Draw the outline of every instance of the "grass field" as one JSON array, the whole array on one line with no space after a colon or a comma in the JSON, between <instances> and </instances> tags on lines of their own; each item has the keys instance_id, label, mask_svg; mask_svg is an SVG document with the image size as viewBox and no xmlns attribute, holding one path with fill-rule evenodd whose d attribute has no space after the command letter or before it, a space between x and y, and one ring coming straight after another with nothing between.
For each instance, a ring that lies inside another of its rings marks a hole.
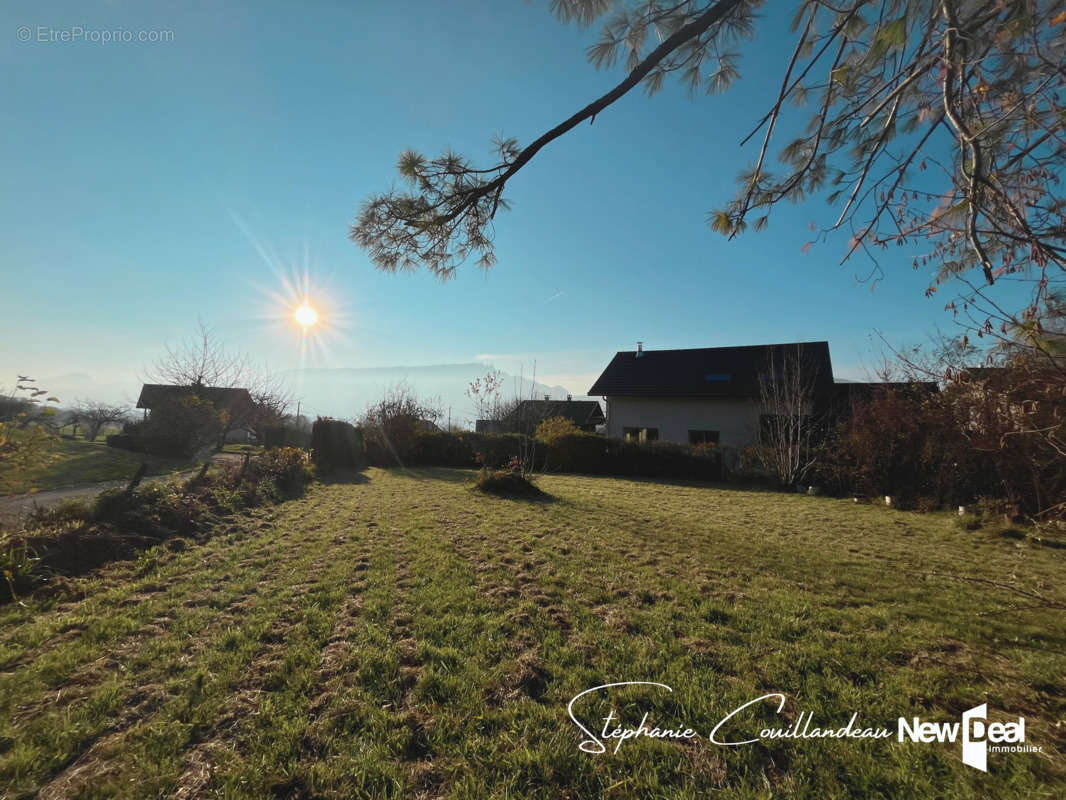
<instances>
[{"instance_id":1,"label":"grass field","mask_svg":"<svg viewBox=\"0 0 1066 800\"><path fill-rule=\"evenodd\" d=\"M193 463L187 459L164 458L107 447L103 437L94 442L84 440L52 437L34 451L31 461L23 467L0 463L0 495L18 494L33 490L63 488L93 483L131 478L141 464L145 462L149 463L149 474L162 474L191 467ZM12 435L21 436L24 432L16 430Z\"/></svg>"},{"instance_id":2,"label":"grass field","mask_svg":"<svg viewBox=\"0 0 1066 800\"><path fill-rule=\"evenodd\" d=\"M450 470L400 472L370 470L360 481L318 484L303 498L236 517L204 545L152 552L67 585L65 597L0 608L0 797L463 798L1061 797L1066 791L1066 627L1061 609L1011 610L1034 602L997 584L1014 584L1063 601L1066 550L984 529L965 532L948 515L918 515L824 498L600 478L546 477L539 482L555 502L516 501L480 495L467 488L472 473ZM895 742L898 716L957 722L962 711L987 701L990 720L1026 716L1026 741L1043 753L990 754L987 775L961 764L959 744ZM891 727L892 740L776 740L733 748L714 746L706 736L728 712L770 691L789 695L782 717L761 705L729 734L738 738L811 710L818 724L839 728L857 711L860 725ZM647 711L650 723L696 729L701 738L681 741L638 739L599 756L578 751L583 737L566 715L571 697L598 684L637 680L667 683L675 691L632 689L589 700L581 712L597 732L610 706L634 728Z\"/></svg>"}]
</instances>

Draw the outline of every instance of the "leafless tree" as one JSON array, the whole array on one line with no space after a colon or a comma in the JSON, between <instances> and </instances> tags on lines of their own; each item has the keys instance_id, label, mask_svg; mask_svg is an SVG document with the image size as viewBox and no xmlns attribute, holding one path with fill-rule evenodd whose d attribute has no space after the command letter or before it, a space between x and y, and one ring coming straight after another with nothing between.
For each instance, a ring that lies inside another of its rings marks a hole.
<instances>
[{"instance_id":1,"label":"leafless tree","mask_svg":"<svg viewBox=\"0 0 1066 800\"><path fill-rule=\"evenodd\" d=\"M265 370L247 369L245 377L245 387L249 393L251 400L250 404L239 404L232 409L226 418L220 438L220 446L224 443L225 437L230 431L246 427L260 437L265 428L281 424L285 420L287 409L292 403L292 394L282 378Z\"/></svg>"},{"instance_id":2,"label":"leafless tree","mask_svg":"<svg viewBox=\"0 0 1066 800\"><path fill-rule=\"evenodd\" d=\"M146 373L147 381L170 385L193 387L244 387L251 370L249 359L245 354L227 347L210 328L199 322L197 332L193 337L183 340L176 346L166 345L165 352Z\"/></svg>"},{"instance_id":3,"label":"leafless tree","mask_svg":"<svg viewBox=\"0 0 1066 800\"><path fill-rule=\"evenodd\" d=\"M513 398L506 398L502 391L504 380L504 373L492 367L484 377L478 378L471 382L465 395L473 401L477 415L477 420L486 420L498 427L506 420L512 417L521 402L516 388Z\"/></svg>"},{"instance_id":4,"label":"leafless tree","mask_svg":"<svg viewBox=\"0 0 1066 800\"><path fill-rule=\"evenodd\" d=\"M79 400L74 410L75 418L78 422L85 425L86 438L90 441L96 440L102 428L106 425L120 423L126 420L130 410L126 406L112 405L100 402Z\"/></svg>"},{"instance_id":5,"label":"leafless tree","mask_svg":"<svg viewBox=\"0 0 1066 800\"><path fill-rule=\"evenodd\" d=\"M439 397L421 398L414 387L404 380L386 388L381 400L368 406L357 423L363 430L368 449L377 449L381 457L390 458L402 466L407 462L413 451L418 434L435 429L443 414L442 404Z\"/></svg>"},{"instance_id":6,"label":"leafless tree","mask_svg":"<svg viewBox=\"0 0 1066 800\"><path fill-rule=\"evenodd\" d=\"M757 453L762 466L786 485L791 485L802 479L815 463L816 436L820 430L815 392L817 372L812 360L799 349L780 352L770 349L764 369L759 375L761 414L758 427Z\"/></svg>"},{"instance_id":7,"label":"leafless tree","mask_svg":"<svg viewBox=\"0 0 1066 800\"><path fill-rule=\"evenodd\" d=\"M245 427L257 432L264 427L279 423L292 400L291 392L280 377L266 368L255 365L245 353L229 347L209 328L200 321L196 335L175 346L167 346L165 354L147 371L146 377L149 381L194 389L212 387L247 389L251 401L235 403L224 409L218 443L220 449L230 431Z\"/></svg>"}]
</instances>

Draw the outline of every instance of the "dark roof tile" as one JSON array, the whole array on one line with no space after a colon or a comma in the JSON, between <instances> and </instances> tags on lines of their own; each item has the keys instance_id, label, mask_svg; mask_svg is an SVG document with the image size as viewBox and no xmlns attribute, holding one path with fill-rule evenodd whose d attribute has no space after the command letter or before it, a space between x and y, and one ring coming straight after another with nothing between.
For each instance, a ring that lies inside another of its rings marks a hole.
<instances>
[{"instance_id":1,"label":"dark roof tile","mask_svg":"<svg viewBox=\"0 0 1066 800\"><path fill-rule=\"evenodd\" d=\"M135 407L151 409L165 398L180 396L195 392L200 396L212 402L215 406L224 407L231 407L238 404L251 402L251 396L247 389L234 387L199 387L156 384L144 384Z\"/></svg>"},{"instance_id":2,"label":"dark roof tile","mask_svg":"<svg viewBox=\"0 0 1066 800\"><path fill-rule=\"evenodd\" d=\"M816 391L830 391L833 384L832 369L827 341L748 346L646 351L639 354L635 351L618 352L589 391L590 395L613 396L740 397L757 397L759 393L759 375L767 370L770 363L783 364L788 356L797 354L809 362L816 372L815 383Z\"/></svg>"}]
</instances>

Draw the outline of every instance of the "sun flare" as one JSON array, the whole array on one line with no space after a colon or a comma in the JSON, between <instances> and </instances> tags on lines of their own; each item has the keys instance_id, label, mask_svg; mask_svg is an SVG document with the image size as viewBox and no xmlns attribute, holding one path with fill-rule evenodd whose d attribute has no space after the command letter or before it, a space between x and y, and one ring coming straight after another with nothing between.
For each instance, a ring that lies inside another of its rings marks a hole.
<instances>
[{"instance_id":1,"label":"sun flare","mask_svg":"<svg viewBox=\"0 0 1066 800\"><path fill-rule=\"evenodd\" d=\"M316 324L319 320L319 314L313 307L305 303L293 311L293 317L297 323L306 329Z\"/></svg>"}]
</instances>

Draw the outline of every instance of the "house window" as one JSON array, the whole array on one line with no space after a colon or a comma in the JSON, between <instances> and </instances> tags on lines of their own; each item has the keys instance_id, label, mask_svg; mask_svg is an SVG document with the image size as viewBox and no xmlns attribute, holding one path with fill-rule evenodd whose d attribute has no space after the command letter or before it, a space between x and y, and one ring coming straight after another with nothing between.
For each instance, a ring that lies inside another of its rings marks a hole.
<instances>
[{"instance_id":1,"label":"house window","mask_svg":"<svg viewBox=\"0 0 1066 800\"><path fill-rule=\"evenodd\" d=\"M623 439L627 442L637 442L658 441L658 428L652 428L624 427L623 432Z\"/></svg>"},{"instance_id":2,"label":"house window","mask_svg":"<svg viewBox=\"0 0 1066 800\"><path fill-rule=\"evenodd\" d=\"M695 445L712 444L717 445L719 442L719 431L713 430L689 430L689 443Z\"/></svg>"}]
</instances>

